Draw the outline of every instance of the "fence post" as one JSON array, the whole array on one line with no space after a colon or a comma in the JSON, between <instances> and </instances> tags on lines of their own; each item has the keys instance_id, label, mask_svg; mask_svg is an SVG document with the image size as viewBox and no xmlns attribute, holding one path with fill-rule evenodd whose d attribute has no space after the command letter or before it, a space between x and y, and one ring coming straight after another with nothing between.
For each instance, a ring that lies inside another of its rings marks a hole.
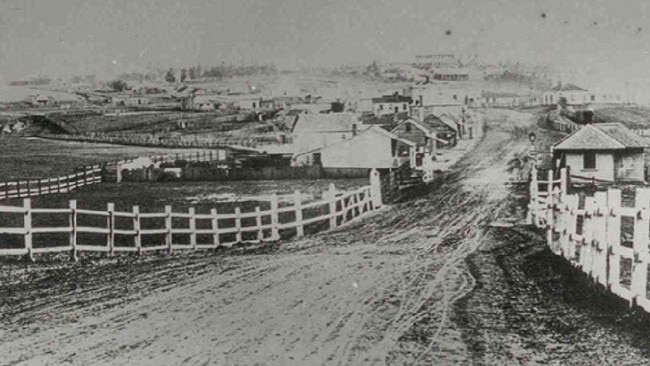
<instances>
[{"instance_id":1,"label":"fence post","mask_svg":"<svg viewBox=\"0 0 650 366\"><path fill-rule=\"evenodd\" d=\"M211 222L213 234L213 244L215 248L219 246L219 238L218 221L217 210L216 208L212 208L210 213L211 215Z\"/></svg>"},{"instance_id":2,"label":"fence post","mask_svg":"<svg viewBox=\"0 0 650 366\"><path fill-rule=\"evenodd\" d=\"M304 236L303 216L303 212L301 198L301 194L299 190L294 191L294 196L293 200L294 202L295 216L297 237L299 238Z\"/></svg>"},{"instance_id":3,"label":"fence post","mask_svg":"<svg viewBox=\"0 0 650 366\"><path fill-rule=\"evenodd\" d=\"M565 168L561 168L560 171L560 189L562 194L567 194L568 192L568 188L567 169Z\"/></svg>"},{"instance_id":4,"label":"fence post","mask_svg":"<svg viewBox=\"0 0 650 366\"><path fill-rule=\"evenodd\" d=\"M528 210L527 219L528 224L537 226L538 200L538 192L537 169L533 166L531 170L531 178L529 194L530 202Z\"/></svg>"},{"instance_id":5,"label":"fence post","mask_svg":"<svg viewBox=\"0 0 650 366\"><path fill-rule=\"evenodd\" d=\"M373 210L379 209L382 205L381 186L380 176L378 171L373 168L370 172L370 184Z\"/></svg>"},{"instance_id":6,"label":"fence post","mask_svg":"<svg viewBox=\"0 0 650 366\"><path fill-rule=\"evenodd\" d=\"M329 225L330 229L332 229L336 228L337 224L336 200L336 188L334 184L330 182L328 194L329 202Z\"/></svg>"},{"instance_id":7,"label":"fence post","mask_svg":"<svg viewBox=\"0 0 650 366\"><path fill-rule=\"evenodd\" d=\"M165 208L165 228L166 232L165 237L165 243L167 247L168 251L168 255L173 253L172 237L172 206L170 205L166 205Z\"/></svg>"},{"instance_id":8,"label":"fence post","mask_svg":"<svg viewBox=\"0 0 650 366\"><path fill-rule=\"evenodd\" d=\"M607 287L607 275L608 271L607 262L608 255L607 232L607 219L605 215L607 214L607 192L597 192L594 194L595 208L592 218L593 238L595 242L596 257L592 266L596 281L606 287Z\"/></svg>"},{"instance_id":9,"label":"fence post","mask_svg":"<svg viewBox=\"0 0 650 366\"><path fill-rule=\"evenodd\" d=\"M260 244L263 240L262 220L260 207L256 205L255 209L256 215L256 225L258 229L257 235L257 239Z\"/></svg>"},{"instance_id":10,"label":"fence post","mask_svg":"<svg viewBox=\"0 0 650 366\"><path fill-rule=\"evenodd\" d=\"M27 257L30 261L34 262L33 249L32 219L31 201L28 197L23 200L23 207L25 211L24 214L24 228L25 232L24 237L24 244L27 251Z\"/></svg>"},{"instance_id":11,"label":"fence post","mask_svg":"<svg viewBox=\"0 0 650 366\"><path fill-rule=\"evenodd\" d=\"M141 225L139 211L139 206L133 206L133 228L135 232L134 241L137 252L140 256L142 254L141 231Z\"/></svg>"},{"instance_id":12,"label":"fence post","mask_svg":"<svg viewBox=\"0 0 650 366\"><path fill-rule=\"evenodd\" d=\"M189 210L189 220L190 238L190 242L192 250L196 250L197 248L196 222L196 214L195 207L190 207Z\"/></svg>"},{"instance_id":13,"label":"fence post","mask_svg":"<svg viewBox=\"0 0 650 366\"><path fill-rule=\"evenodd\" d=\"M108 215L107 220L107 226L108 230L107 243L109 257L114 255L115 237L115 218L114 213L115 209L114 207L114 203L107 203L107 211Z\"/></svg>"},{"instance_id":14,"label":"fence post","mask_svg":"<svg viewBox=\"0 0 650 366\"><path fill-rule=\"evenodd\" d=\"M78 260L77 249L77 200L69 200L70 215L69 220L70 230L69 243L71 247L71 260L76 261Z\"/></svg>"},{"instance_id":15,"label":"fence post","mask_svg":"<svg viewBox=\"0 0 650 366\"><path fill-rule=\"evenodd\" d=\"M650 232L649 214L650 202L650 189L646 188L636 188L635 207L638 211L635 222L634 231L633 248L634 252L633 267L631 282L631 289L633 294L636 298L636 302L646 299L646 293L648 265L648 245L649 239L648 235L641 234Z\"/></svg>"},{"instance_id":16,"label":"fence post","mask_svg":"<svg viewBox=\"0 0 650 366\"><path fill-rule=\"evenodd\" d=\"M236 243L241 243L242 241L242 234L241 227L242 229L241 214L241 209L238 205L236 208L235 206L235 228L237 229L236 236Z\"/></svg>"},{"instance_id":17,"label":"fence post","mask_svg":"<svg viewBox=\"0 0 650 366\"><path fill-rule=\"evenodd\" d=\"M271 240L276 241L280 239L279 232L279 215L278 208L279 210L278 198L277 194L273 193L270 198L271 210Z\"/></svg>"},{"instance_id":18,"label":"fence post","mask_svg":"<svg viewBox=\"0 0 650 366\"><path fill-rule=\"evenodd\" d=\"M607 203L608 211L606 212L607 218L607 243L609 247L608 253L609 257L608 279L607 284L608 288L613 292L617 293L618 288L620 285L619 276L620 278L620 253L621 219L618 211L621 206L621 191L618 189L608 189L607 196Z\"/></svg>"}]
</instances>

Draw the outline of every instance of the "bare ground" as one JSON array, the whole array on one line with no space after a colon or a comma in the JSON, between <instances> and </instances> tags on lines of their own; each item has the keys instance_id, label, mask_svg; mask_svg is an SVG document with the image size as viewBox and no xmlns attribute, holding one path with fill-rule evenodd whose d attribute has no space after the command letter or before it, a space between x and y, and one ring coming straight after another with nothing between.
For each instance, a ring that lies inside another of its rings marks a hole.
<instances>
[{"instance_id":1,"label":"bare ground","mask_svg":"<svg viewBox=\"0 0 650 366\"><path fill-rule=\"evenodd\" d=\"M86 260L76 264L58 263L30 265L5 263L0 274L0 365L78 364L131 365L286 365L521 364L554 361L588 365L598 360L571 347L556 346L565 339L563 329L539 324L574 324L569 340L597 349L611 349L599 364L616 359L620 349L630 355L626 359L647 362L641 345L613 331L623 326L590 318L594 315L568 300L553 295L554 287L573 289L561 279L572 278L560 263L548 268L539 263L553 258L544 254L541 236L523 229L492 230L488 224L507 217L524 217L518 201L506 187L508 159L526 150L527 138L515 138L514 126L531 126L534 117L505 110L485 112L490 127L484 140L458 164L453 171L407 200L360 222L329 233L261 247L166 257L123 257L106 260ZM538 271L545 273L548 283L536 279ZM577 328L582 322L592 327L585 333ZM534 317L521 310L539 309ZM559 357L573 351L573 358Z\"/></svg>"}]
</instances>

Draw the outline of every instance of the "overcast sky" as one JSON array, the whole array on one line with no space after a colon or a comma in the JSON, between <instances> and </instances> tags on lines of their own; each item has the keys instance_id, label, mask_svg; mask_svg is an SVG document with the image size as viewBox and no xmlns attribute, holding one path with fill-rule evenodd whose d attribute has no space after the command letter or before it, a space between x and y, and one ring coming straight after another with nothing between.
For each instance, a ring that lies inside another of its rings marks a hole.
<instances>
[{"instance_id":1,"label":"overcast sky","mask_svg":"<svg viewBox=\"0 0 650 366\"><path fill-rule=\"evenodd\" d=\"M650 79L649 56L650 32L645 1L618 0L612 1L584 0L575 1L499 0L213 0L0 0L0 75L6 80L39 73L63 76L88 73L107 75L117 72L143 70L146 66L177 67L193 64L243 63L247 64L272 62L281 68L296 68L304 65L321 66L411 59L415 54L445 52L475 54L491 60L505 58L560 66L582 77L606 80L639 78Z\"/></svg>"}]
</instances>

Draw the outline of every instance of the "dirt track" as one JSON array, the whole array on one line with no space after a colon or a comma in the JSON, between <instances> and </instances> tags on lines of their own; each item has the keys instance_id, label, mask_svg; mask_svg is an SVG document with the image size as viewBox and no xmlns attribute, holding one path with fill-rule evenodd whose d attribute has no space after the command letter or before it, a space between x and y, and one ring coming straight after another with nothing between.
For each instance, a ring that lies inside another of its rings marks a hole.
<instances>
[{"instance_id":1,"label":"dirt track","mask_svg":"<svg viewBox=\"0 0 650 366\"><path fill-rule=\"evenodd\" d=\"M506 164L510 157L527 149L527 138L513 138L512 126L532 123L533 117L508 111L488 111L488 131L483 141L458 164L455 170L425 191L366 220L334 232L242 252L223 252L187 255L176 258L113 259L109 261L31 266L5 265L0 288L0 364L49 364L156 365L185 363L195 365L305 365L521 363L506 346L516 331L504 329L499 340L491 340L489 316L475 313L491 298L485 283L499 284L507 280L486 278L476 267L491 259L491 254L477 262L477 248L497 240L487 225L498 218L523 215L508 196ZM478 294L468 294L476 286ZM496 270L489 275L500 276Z\"/></svg>"}]
</instances>

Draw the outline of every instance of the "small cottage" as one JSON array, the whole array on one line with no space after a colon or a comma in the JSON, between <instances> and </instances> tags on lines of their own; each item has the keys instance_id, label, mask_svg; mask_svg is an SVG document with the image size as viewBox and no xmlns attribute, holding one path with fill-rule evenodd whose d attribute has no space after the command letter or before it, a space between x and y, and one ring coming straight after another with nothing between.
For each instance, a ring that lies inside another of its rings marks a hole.
<instances>
[{"instance_id":1,"label":"small cottage","mask_svg":"<svg viewBox=\"0 0 650 366\"><path fill-rule=\"evenodd\" d=\"M294 156L294 165L321 165L327 174L334 175L343 175L348 176L356 171L361 176L366 176L369 168L384 169L397 168L414 160L415 156L415 143L401 138L377 126L373 126L353 137L334 144L311 150Z\"/></svg>"},{"instance_id":2,"label":"small cottage","mask_svg":"<svg viewBox=\"0 0 650 366\"><path fill-rule=\"evenodd\" d=\"M332 113L326 114L318 113L314 114L310 113L306 113L298 114L292 129L292 135L294 143L295 155L321 147L326 146L351 138L369 126L362 125L357 114L346 112L342 113Z\"/></svg>"},{"instance_id":3,"label":"small cottage","mask_svg":"<svg viewBox=\"0 0 650 366\"><path fill-rule=\"evenodd\" d=\"M552 149L554 158L556 162L556 166L569 168L574 180L594 180L605 183L610 182L645 182L645 164L644 149L650 145L646 139L636 134L620 123L603 123L601 124L589 124L572 133L554 145Z\"/></svg>"}]
</instances>

